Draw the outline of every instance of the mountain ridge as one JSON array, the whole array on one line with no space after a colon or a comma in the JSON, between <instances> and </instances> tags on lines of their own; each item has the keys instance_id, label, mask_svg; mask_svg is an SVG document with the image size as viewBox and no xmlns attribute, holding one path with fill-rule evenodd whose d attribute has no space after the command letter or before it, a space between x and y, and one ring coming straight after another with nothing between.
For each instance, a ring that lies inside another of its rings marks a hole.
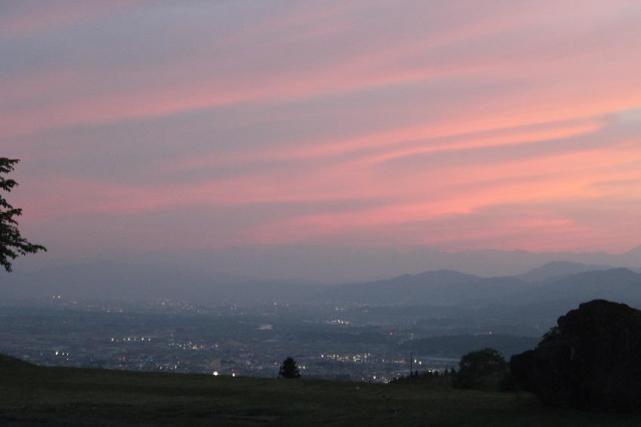
<instances>
[{"instance_id":1,"label":"mountain ridge","mask_svg":"<svg viewBox=\"0 0 641 427\"><path fill-rule=\"evenodd\" d=\"M481 277L449 269L432 270L416 274L404 274L387 279L334 285L323 285L292 281L265 281L226 276L212 277L169 268L152 270L141 267L122 268L113 264L47 269L41 271L4 276L0 286L0 298L7 300L36 298L45 299L53 295L61 295L67 299L102 299L137 300L169 298L202 304L227 305L231 304L256 305L278 302L298 304L318 304L327 303L383 305L454 305L475 306L501 303L507 299L515 303L531 304L557 299L580 302L579 295L588 298L608 297L634 303L641 301L637 287L641 287L641 274L626 268L609 268L605 266L560 261L542 265L521 275L513 276Z\"/></svg>"}]
</instances>

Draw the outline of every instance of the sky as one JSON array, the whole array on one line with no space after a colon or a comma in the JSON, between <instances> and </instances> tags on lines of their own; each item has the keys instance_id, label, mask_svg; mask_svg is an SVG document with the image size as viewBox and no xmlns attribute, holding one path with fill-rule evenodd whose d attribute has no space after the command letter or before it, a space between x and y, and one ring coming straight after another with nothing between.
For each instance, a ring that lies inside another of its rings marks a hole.
<instances>
[{"instance_id":1,"label":"sky","mask_svg":"<svg viewBox=\"0 0 641 427\"><path fill-rule=\"evenodd\" d=\"M49 247L50 259L71 260L113 255L132 257L153 253L179 256L192 253L231 254L241 250L319 248L326 252L347 247L368 251L415 247L443 250L599 251L624 252L641 243L641 2L617 0L466 1L378 0L302 1L263 0L175 1L0 1L0 155L23 160L14 176L21 183L10 200L24 209L21 225L28 238Z\"/></svg>"}]
</instances>

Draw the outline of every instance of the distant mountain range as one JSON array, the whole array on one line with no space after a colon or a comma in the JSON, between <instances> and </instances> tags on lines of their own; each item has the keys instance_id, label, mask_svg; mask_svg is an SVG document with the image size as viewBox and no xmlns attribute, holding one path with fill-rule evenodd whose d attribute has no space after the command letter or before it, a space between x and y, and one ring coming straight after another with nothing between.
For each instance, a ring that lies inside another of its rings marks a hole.
<instances>
[{"instance_id":1,"label":"distant mountain range","mask_svg":"<svg viewBox=\"0 0 641 427\"><path fill-rule=\"evenodd\" d=\"M424 273L417 275L406 275L387 280L339 286L328 290L328 297L336 302L343 301L373 305L447 305L454 306L521 305L539 305L545 303L571 307L587 300L602 298L637 305L641 304L641 273L623 268L612 268L565 262L552 262L518 276L486 278L445 270Z\"/></svg>"},{"instance_id":2,"label":"distant mountain range","mask_svg":"<svg viewBox=\"0 0 641 427\"><path fill-rule=\"evenodd\" d=\"M4 274L0 278L0 298L7 300L37 298L44 299L58 294L68 299L96 300L112 299L127 300L143 300L168 298L207 305L222 305L237 304L246 305L269 304L276 302L302 304L332 303L337 304L363 304L375 306L413 305L477 307L492 305L531 305L552 304L556 306L570 307L590 299L603 298L641 306L641 273L626 268L613 268L603 265L556 261L546 264L519 275L487 278L450 270L430 271L413 275L408 274L384 280L340 285L321 285L296 281L264 281L221 274L217 275L198 274L167 268L148 268L123 264L99 263L44 269L27 273Z\"/></svg>"},{"instance_id":3,"label":"distant mountain range","mask_svg":"<svg viewBox=\"0 0 641 427\"><path fill-rule=\"evenodd\" d=\"M607 266L624 267L636 270L641 268L641 246L622 253L590 252L531 252L519 250L472 250L456 252L421 246L394 248L361 248L294 245L280 246L187 254L183 263L215 271L238 272L256 277L275 279L287 278L313 280L328 283L344 283L380 280L402 274L445 269L487 277L506 276L515 276L550 262L564 261L592 266Z\"/></svg>"},{"instance_id":4,"label":"distant mountain range","mask_svg":"<svg viewBox=\"0 0 641 427\"><path fill-rule=\"evenodd\" d=\"M613 267L606 265L596 265L565 261L557 261L544 264L543 266L532 269L525 273L517 276L516 277L522 280L530 282L545 281L557 279L575 274L593 271L598 271L611 269Z\"/></svg>"},{"instance_id":5,"label":"distant mountain range","mask_svg":"<svg viewBox=\"0 0 641 427\"><path fill-rule=\"evenodd\" d=\"M74 261L74 268L94 264L123 264L131 266L141 266L147 270L170 271L177 270L211 278L221 276L220 271L233 276L246 278L251 277L271 281L291 280L335 284L381 280L407 273L413 274L444 269L486 277L507 276L517 276L550 262L562 261L598 267L602 266L625 267L635 271L641 268L641 246L623 253L591 252L532 252L520 250L488 250L444 251L437 248L423 246L389 247L372 247L368 248L344 246L293 244L212 250L187 251L178 253L162 252L142 254L113 254L104 257L92 256L83 261ZM16 272L36 271L55 264L59 266L69 263L57 258L54 250L49 253L16 260ZM6 279L0 273L0 282Z\"/></svg>"}]
</instances>

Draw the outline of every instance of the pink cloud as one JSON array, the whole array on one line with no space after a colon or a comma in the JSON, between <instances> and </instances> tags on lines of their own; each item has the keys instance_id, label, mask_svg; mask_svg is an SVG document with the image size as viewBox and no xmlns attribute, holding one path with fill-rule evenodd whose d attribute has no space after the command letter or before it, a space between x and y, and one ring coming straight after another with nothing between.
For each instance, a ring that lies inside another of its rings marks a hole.
<instances>
[{"instance_id":1,"label":"pink cloud","mask_svg":"<svg viewBox=\"0 0 641 427\"><path fill-rule=\"evenodd\" d=\"M483 247L547 249L605 245L617 249L633 240L616 224L619 217L626 225L640 209L607 211L600 222L591 222L568 206L585 202L586 211L608 200L618 207L640 200L641 132L636 120L621 121L621 113L641 107L640 11L633 2L585 2L580 9L570 2L550 2L536 8L510 2L482 9L473 3L406 3L416 8L358 1L333 3L325 9L308 2L271 16L268 7L254 15L262 20L236 19L253 6L221 5L202 8L204 17L149 3L151 14L140 14L141 33L117 25L133 25L126 20L90 33L80 49L65 30L83 34L81 22L105 23L110 13L127 5L35 8L5 19L11 46L24 36L45 43L50 30L66 34L69 46L52 44L49 58L25 42L25 56L8 75L0 75L0 144L43 165L43 187L30 180L18 199L26 208L25 222L43 225L62 217L136 218L172 210L258 209L255 205L279 205L277 213L240 226L230 217L216 219L211 227L225 230L224 244L285 243L303 241L375 240L378 233L386 239L452 248ZM120 46L119 30L129 30L131 46ZM210 28L203 24L214 18L228 23ZM151 249L163 239L142 236ZM164 28L175 20L174 12L185 19L174 27ZM61 143L68 134L78 143ZM129 154L143 160L127 163ZM100 175L91 165L104 166ZM116 164L110 177L108 162ZM87 46L99 49L89 56Z\"/></svg>"},{"instance_id":2,"label":"pink cloud","mask_svg":"<svg viewBox=\"0 0 641 427\"><path fill-rule=\"evenodd\" d=\"M358 52L338 62L329 62L314 69L297 72L296 66L280 69L278 75L260 75L260 70L211 77L206 75L198 76L195 80L175 78L170 66L157 70L124 70L123 78L130 78L140 82L139 88L134 90L129 88L87 96L12 114L6 114L0 125L5 135L17 134L67 126L101 124L133 119L153 118L202 109L248 103L272 103L289 102L317 97L413 83L417 84L436 79L450 79L458 76L483 78L487 76L532 74L537 80L550 78L546 73L557 79L560 73L572 73L590 84L607 85L607 90L620 99L618 110L641 104L640 93L629 93L629 82L635 78L641 64L633 59L634 67L621 68L616 62L602 61L599 67L607 67L619 75L619 83L594 81L607 70L585 69L585 56L593 52L601 56L611 56L616 53L607 44L608 53L604 54L600 45L591 43L591 50L563 47L563 56L542 49L541 54L552 57L555 61L541 61L541 57L526 57L506 58L500 50L487 58L461 54L442 60L430 53L431 49L445 49L450 46L465 45L468 40L485 35L518 30L524 23L533 21L532 17L520 16L513 21L497 18L481 20L468 27L456 28L444 34L432 35L430 39L400 45L384 46L373 51ZM48 72L50 87L56 87L59 92L73 92L72 87L94 87L110 80L110 73L90 69L80 73L71 81ZM192 68L210 68L215 64L209 59L198 58L192 62ZM428 64L413 64L395 65L426 55L435 59ZM167 74L151 87L145 83L145 74ZM543 95L547 108L550 104L549 93L544 87ZM32 83L25 81L22 88L28 90ZM36 85L45 78L36 76ZM556 111L567 117L567 111ZM576 83L568 90L575 91ZM568 89L559 88L560 94ZM532 92L532 97L542 97ZM597 86L593 89L598 92L601 88Z\"/></svg>"}]
</instances>

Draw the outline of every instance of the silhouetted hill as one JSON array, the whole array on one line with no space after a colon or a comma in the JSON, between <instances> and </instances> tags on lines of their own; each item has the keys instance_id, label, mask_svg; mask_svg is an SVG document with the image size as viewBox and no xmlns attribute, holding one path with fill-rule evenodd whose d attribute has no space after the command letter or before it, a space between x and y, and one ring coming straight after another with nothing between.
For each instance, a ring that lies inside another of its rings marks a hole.
<instances>
[{"instance_id":1,"label":"silhouetted hill","mask_svg":"<svg viewBox=\"0 0 641 427\"><path fill-rule=\"evenodd\" d=\"M610 270L586 272L573 275L556 280L530 290L522 297L526 300L565 302L571 306L577 305L582 302L597 299L604 299L621 302L637 306L641 304L641 274L624 268L608 269Z\"/></svg>"},{"instance_id":2,"label":"silhouetted hill","mask_svg":"<svg viewBox=\"0 0 641 427\"><path fill-rule=\"evenodd\" d=\"M639 267L641 266L641 246L638 246L628 251L622 256L625 261L626 262L630 265L633 265Z\"/></svg>"},{"instance_id":3,"label":"silhouetted hill","mask_svg":"<svg viewBox=\"0 0 641 427\"><path fill-rule=\"evenodd\" d=\"M436 305L441 304L449 304L464 297L471 286L482 281L480 277L449 270L439 270L413 275L408 274L385 280L364 283L350 284L334 287L328 290L326 295L335 301L363 303L374 305L403 304L413 304L427 303Z\"/></svg>"},{"instance_id":4,"label":"silhouetted hill","mask_svg":"<svg viewBox=\"0 0 641 427\"><path fill-rule=\"evenodd\" d=\"M613 268L609 266L587 264L565 261L556 261L548 263L517 276L519 279L530 282L537 282L563 278L563 277L585 272L606 270Z\"/></svg>"},{"instance_id":5,"label":"silhouetted hill","mask_svg":"<svg viewBox=\"0 0 641 427\"><path fill-rule=\"evenodd\" d=\"M32 364L19 359L4 354L0 354L0 371L3 370L24 369L27 368L35 368L36 366Z\"/></svg>"},{"instance_id":6,"label":"silhouetted hill","mask_svg":"<svg viewBox=\"0 0 641 427\"><path fill-rule=\"evenodd\" d=\"M630 255L634 255L635 254L641 256L641 245L639 245L627 251L626 254Z\"/></svg>"},{"instance_id":7,"label":"silhouetted hill","mask_svg":"<svg viewBox=\"0 0 641 427\"><path fill-rule=\"evenodd\" d=\"M641 274L625 268L613 268L602 270L563 274L573 269L584 269L592 266L560 263L542 267L528 277L543 277L540 281L524 280L519 277L502 277L484 278L447 270L428 272L416 275L404 275L392 279L366 283L343 285L329 289L325 296L336 302L348 302L372 305L428 305L433 306L446 305L466 307L474 307L509 304L514 305L538 305L546 303L552 304L556 310L562 310L587 300L602 298L623 302L634 305L641 305ZM563 275L555 278L555 274Z\"/></svg>"},{"instance_id":8,"label":"silhouetted hill","mask_svg":"<svg viewBox=\"0 0 641 427\"><path fill-rule=\"evenodd\" d=\"M512 277L481 277L450 270L431 271L413 275L407 274L384 280L332 286L325 286L295 281L267 281L221 274L197 274L184 270L110 263L99 263L49 268L27 273L19 272L1 277L0 288L0 300L37 298L44 299L54 295L63 295L66 300L156 300L166 298L208 305L262 305L277 302L299 304L335 303L340 304L358 303L375 306L406 305L479 307L506 303L528 305L544 303L555 303L555 309L564 309L586 300L604 298L641 306L641 274L628 269L618 268L605 269L596 265L567 262L556 262L546 264L523 275ZM600 268L594 272L581 270Z\"/></svg>"},{"instance_id":9,"label":"silhouetted hill","mask_svg":"<svg viewBox=\"0 0 641 427\"><path fill-rule=\"evenodd\" d=\"M507 277L485 278L448 270L440 270L413 275L404 275L392 279L373 282L344 285L332 288L327 292L327 296L335 301L343 301L374 305L450 305L464 304L469 305L475 305L488 303L520 291L526 283L516 278Z\"/></svg>"}]
</instances>

